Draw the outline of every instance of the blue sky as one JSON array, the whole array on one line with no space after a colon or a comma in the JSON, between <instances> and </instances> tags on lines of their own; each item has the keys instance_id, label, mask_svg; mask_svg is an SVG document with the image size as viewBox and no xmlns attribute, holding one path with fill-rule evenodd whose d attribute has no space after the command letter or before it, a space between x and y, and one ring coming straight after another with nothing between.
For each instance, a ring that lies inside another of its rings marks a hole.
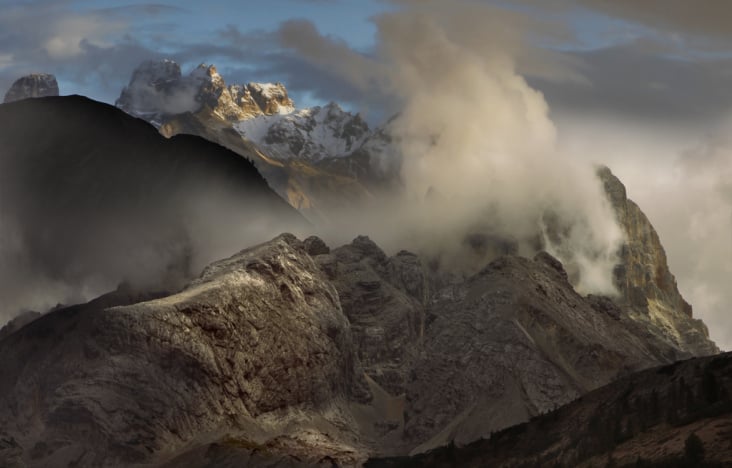
<instances>
[{"instance_id":1,"label":"blue sky","mask_svg":"<svg viewBox=\"0 0 732 468\"><path fill-rule=\"evenodd\" d=\"M285 21L302 20L313 26L320 37L368 57L377 41L377 28L372 19L382 13L414 9L421 3L415 0L336 0L200 1L156 2L113 0L51 0L18 1L10 0L0 4L0 88L7 89L16 78L30 72L50 72L57 76L63 94L82 94L107 102L113 102L137 65L147 59L172 58L181 63L184 73L200 63L215 64L227 82L258 81L284 81L299 106L317 105L333 99L354 110L363 105L367 98L351 84L338 79L322 64L317 66L282 45L278 32ZM524 32L537 49L562 51L577 65L571 73L582 73L593 90L550 81L527 74L530 81L546 93L554 108L584 106L653 115L680 116L696 119L708 109L718 109L718 102L732 102L732 98L720 90L717 66L688 60L692 52L728 62L729 48L711 47L696 23L687 21L688 13L667 8L669 14L648 16L630 0L549 0L539 3L529 0L462 0L459 4L492 4L524 15L541 26ZM626 94L619 80L606 80L609 71L612 76L624 56L630 66L639 63L638 78L649 84L672 80L657 89L693 89L691 97L669 112L667 96L654 97L632 82L629 99L615 99ZM718 42L725 35L724 24L712 28L710 36ZM721 14L710 9L710 15Z\"/></svg>"},{"instance_id":2,"label":"blue sky","mask_svg":"<svg viewBox=\"0 0 732 468\"><path fill-rule=\"evenodd\" d=\"M8 12L28 23L61 23L65 17L77 17L82 23L95 22L101 26L100 30L89 30L87 36L78 36L105 47L122 44L139 46L136 54L140 59L167 56L179 57L182 50L192 49L181 62L184 72L200 63L214 63L226 77L226 70L250 67L253 75L250 79L269 81L270 77L257 72L258 65L207 51L195 52L204 44L221 44L225 42L220 36L226 28L234 27L239 31L254 34L275 31L284 20L303 19L313 22L321 33L342 39L355 49L366 52L373 46L376 29L370 19L375 15L394 8L390 3L378 1L350 0L339 1L325 0L212 1L208 2L188 0L154 3L139 1L100 0L68 0L59 2L37 1L12 2L0 7L0 14ZM113 102L132 70L129 66L125 77L111 77L105 70L105 64L97 62L88 72L92 75L79 77L73 70L74 58L69 56L66 64L49 56L43 64L43 50L45 46L40 36L37 44L21 44L36 53L36 58L23 63L31 54L15 54L15 67L6 65L3 71L1 56L13 55L12 44L15 35L12 31L4 45L0 45L0 73L4 72L0 84L6 88L13 76L32 71L50 72L56 74L63 94L83 94L107 102ZM306 97L310 93L297 91L293 93ZM73 31L63 31L68 35L73 35ZM124 71L120 66L114 70ZM102 74L95 79L94 74Z\"/></svg>"},{"instance_id":3,"label":"blue sky","mask_svg":"<svg viewBox=\"0 0 732 468\"><path fill-rule=\"evenodd\" d=\"M14 78L28 72L37 71L55 73L64 94L81 94L112 103L134 68L136 62L148 59L171 57L178 60L185 71L201 63L214 63L227 81L285 81L290 74L273 71L273 67L262 64L268 61L256 56L274 53L277 45L268 37L285 21L299 19L311 22L322 35L342 42L359 53L369 54L375 43L377 30L372 18L380 14L406 7L396 2L381 0L339 0L199 1L157 2L106 0L64 0L55 2L42 0L9 2L0 7L0 16L5 16L6 24L0 19L0 54L0 86L7 88ZM633 24L588 10L574 8L561 13L563 20L575 34L572 40L552 47L581 50L600 48L628 39ZM263 44L258 49L234 51L224 33L228 30L247 36L248 42L261 36ZM326 100L316 92L294 83L290 92L301 105L312 105ZM519 2L497 2L511 9L533 12L533 8ZM350 106L348 92L333 97ZM91 51L76 47L81 42L96 47ZM28 25L47 34L27 31Z\"/></svg>"}]
</instances>

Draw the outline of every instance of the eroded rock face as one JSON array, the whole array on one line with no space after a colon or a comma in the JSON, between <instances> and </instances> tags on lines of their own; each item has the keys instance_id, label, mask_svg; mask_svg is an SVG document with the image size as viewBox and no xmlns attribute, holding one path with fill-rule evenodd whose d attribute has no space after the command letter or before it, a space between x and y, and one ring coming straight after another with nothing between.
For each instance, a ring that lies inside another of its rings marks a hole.
<instances>
[{"instance_id":1,"label":"eroded rock face","mask_svg":"<svg viewBox=\"0 0 732 468\"><path fill-rule=\"evenodd\" d=\"M71 459L85 466L129 464L152 461L206 434L233 433L255 443L309 429L329 434L341 451L352 457L360 445L341 428L355 425L348 417L346 402L368 399L359 373L348 321L341 310L337 292L294 236L286 235L209 266L199 278L180 293L160 299L122 307L76 307L53 312L0 342L1 363L0 406L4 429L23 450L23 460L34 466L65 466Z\"/></svg>"},{"instance_id":2,"label":"eroded rock face","mask_svg":"<svg viewBox=\"0 0 732 468\"><path fill-rule=\"evenodd\" d=\"M390 257L365 235L332 250L317 236L302 241L286 234L206 267L200 277L178 293L136 303L128 295L123 304L106 299L49 313L0 341L0 420L9 421L0 434L0 459L37 466L55 466L79 459L82 464L148 463L171 466L234 466L265 464L275 466L358 465L370 455L418 453L453 441L463 444L545 412L631 372L692 355L673 341L653 332L628 309L604 297L584 297L575 292L561 263L545 252L529 259L511 255L501 256L474 275L464 278L427 268L417 255L403 250Z\"/></svg>"},{"instance_id":3,"label":"eroded rock face","mask_svg":"<svg viewBox=\"0 0 732 468\"><path fill-rule=\"evenodd\" d=\"M4 99L4 103L12 102L28 98L33 98L49 96L59 96L59 89L57 81L54 75L42 73L37 74L32 74L22 77L15 81L6 93Z\"/></svg>"},{"instance_id":4,"label":"eroded rock face","mask_svg":"<svg viewBox=\"0 0 732 468\"><path fill-rule=\"evenodd\" d=\"M330 254L315 256L316 260L337 289L343 310L349 320L359 358L367 375L393 396L403 394L410 369L419 349L424 323L424 303L427 293L426 289L427 275L417 256L404 251L390 258L368 237L359 236L352 243L333 250Z\"/></svg>"},{"instance_id":5,"label":"eroded rock face","mask_svg":"<svg viewBox=\"0 0 732 468\"><path fill-rule=\"evenodd\" d=\"M691 305L680 295L674 275L670 272L667 262L666 254L656 231L642 210L631 200L627 198L626 189L617 177L607 168L603 167L598 172L621 226L625 233L626 240L620 252L621 263L615 269L615 281L622 296L620 302L635 319L646 326L649 332L694 355L705 355L718 353L719 349L710 341L707 327L699 320L693 318Z\"/></svg>"},{"instance_id":6,"label":"eroded rock face","mask_svg":"<svg viewBox=\"0 0 732 468\"><path fill-rule=\"evenodd\" d=\"M541 253L533 260L512 256L502 257L492 262L479 273L462 282L445 286L435 294L426 311L426 324L423 347L411 373L407 389L404 441L415 452L421 452L451 442L466 443L559 406L630 371L677 359L680 354L667 343L651 343L637 333L637 324L627 316L619 317L595 309L592 302L577 294L568 281L566 273L558 261L546 253Z\"/></svg>"}]
</instances>

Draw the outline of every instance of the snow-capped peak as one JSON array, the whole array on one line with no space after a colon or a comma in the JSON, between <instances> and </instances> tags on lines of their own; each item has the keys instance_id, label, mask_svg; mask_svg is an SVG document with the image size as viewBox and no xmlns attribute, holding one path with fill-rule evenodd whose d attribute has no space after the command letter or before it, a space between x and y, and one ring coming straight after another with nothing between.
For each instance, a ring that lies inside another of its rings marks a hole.
<instances>
[{"instance_id":1,"label":"snow-capped peak","mask_svg":"<svg viewBox=\"0 0 732 468\"><path fill-rule=\"evenodd\" d=\"M235 123L234 127L241 135L266 149L271 156L281 159L300 158L315 160L331 157L341 157L349 154L360 146L370 134L367 123L358 115L343 111L335 102L322 107L318 106L299 110L284 115L280 114L261 116Z\"/></svg>"},{"instance_id":2,"label":"snow-capped peak","mask_svg":"<svg viewBox=\"0 0 732 468\"><path fill-rule=\"evenodd\" d=\"M255 83L227 86L224 80L213 65L201 64L191 71L189 75L183 76L177 63L168 59L159 61L146 61L134 71L128 86L124 88L116 105L130 114L143 118L159 126L165 117L187 112L195 112L206 106L221 118L234 122L255 117L260 115L285 114L294 111L294 104L287 94L285 87L279 83Z\"/></svg>"},{"instance_id":3,"label":"snow-capped peak","mask_svg":"<svg viewBox=\"0 0 732 468\"><path fill-rule=\"evenodd\" d=\"M202 109L208 109L215 115L231 123L233 128L243 136L266 150L270 156L281 159L300 158L315 160L350 155L372 136L368 126L360 115L345 111L334 101L326 105L297 110L283 83L253 83L227 85L213 65L200 64L187 75L182 75L180 66L172 60L143 62L134 72L128 86L124 88L116 105L130 114L143 118L159 127L170 117L187 112L197 112Z\"/></svg>"}]
</instances>

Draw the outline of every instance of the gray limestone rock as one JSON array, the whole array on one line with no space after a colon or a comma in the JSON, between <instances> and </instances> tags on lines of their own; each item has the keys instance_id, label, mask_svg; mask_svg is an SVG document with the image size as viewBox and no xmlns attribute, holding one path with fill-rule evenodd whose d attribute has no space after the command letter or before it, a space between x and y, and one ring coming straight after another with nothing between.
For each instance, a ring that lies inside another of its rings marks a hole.
<instances>
[{"instance_id":1,"label":"gray limestone rock","mask_svg":"<svg viewBox=\"0 0 732 468\"><path fill-rule=\"evenodd\" d=\"M411 372L407 387L404 438L405 448L420 452L451 442L466 443L559 406L630 371L669 361L653 347L632 331L638 325L627 317L621 320L608 314L598 314L587 300L573 290L560 263L547 254L540 254L533 260L512 256L501 257L461 284L447 286L449 293L437 293L427 308L428 324L424 333L424 344ZM672 352L670 344L657 344L666 351Z\"/></svg>"},{"instance_id":2,"label":"gray limestone rock","mask_svg":"<svg viewBox=\"0 0 732 468\"><path fill-rule=\"evenodd\" d=\"M709 338L708 329L702 321L693 318L692 307L680 294L674 275L669 270L665 251L656 231L642 210L631 200L627 198L626 189L617 177L605 166L598 170L598 175L613 206L619 223L625 234L626 240L620 251L620 262L614 270L615 282L620 292L619 305L649 333L664 341L671 342L677 348L692 355L706 355L718 353L719 349Z\"/></svg>"},{"instance_id":3,"label":"gray limestone rock","mask_svg":"<svg viewBox=\"0 0 732 468\"><path fill-rule=\"evenodd\" d=\"M343 310L349 320L359 358L367 375L392 395L396 396L404 392L407 374L417 351L423 327L423 308L424 282L421 264L416 257L401 253L390 259L369 237L359 236L352 243L336 249L329 255L316 257L318 262L334 284L338 292Z\"/></svg>"},{"instance_id":4,"label":"gray limestone rock","mask_svg":"<svg viewBox=\"0 0 732 468\"><path fill-rule=\"evenodd\" d=\"M33 98L59 95L59 89L57 81L54 75L42 73L34 73L20 78L13 83L4 96L4 102L7 103L29 98Z\"/></svg>"},{"instance_id":5,"label":"gray limestone rock","mask_svg":"<svg viewBox=\"0 0 732 468\"><path fill-rule=\"evenodd\" d=\"M22 460L32 466L64 466L72 460L82 466L121 465L164 461L165 455L220 433L238 434L239 438L259 444L283 435L295 437L304 430L330 434L331 444L354 457L362 449L346 428L355 426L348 413L348 404L368 396L358 366L347 318L342 312L336 289L325 279L299 241L290 235L285 235L209 266L199 278L178 294L129 306L80 306L55 311L34 322L0 342L0 419L13 444L23 448Z\"/></svg>"}]
</instances>

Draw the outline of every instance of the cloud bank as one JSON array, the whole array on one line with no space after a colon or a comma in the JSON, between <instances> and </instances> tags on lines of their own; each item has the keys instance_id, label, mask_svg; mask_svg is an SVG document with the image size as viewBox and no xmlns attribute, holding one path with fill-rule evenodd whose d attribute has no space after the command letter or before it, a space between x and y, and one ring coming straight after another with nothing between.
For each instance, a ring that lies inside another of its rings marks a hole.
<instances>
[{"instance_id":1,"label":"cloud bank","mask_svg":"<svg viewBox=\"0 0 732 468\"><path fill-rule=\"evenodd\" d=\"M518 71L517 57L524 57L520 16L491 7L464 2L452 3L449 8L437 2L423 2L407 11L385 14L375 19L378 29L378 43L374 54L368 57L317 33L313 26L299 21L282 27L283 43L318 67L328 67L337 76L395 106L400 112L388 127L400 150L404 191L395 199L382 200L367 213L341 213L333 230L344 240L362 232L374 236L379 244L394 248L413 248L432 255L447 266L472 271L485 265L496 249L480 252L487 239L500 239L499 244L514 244L517 251L529 254L543 247L558 257L573 271L580 291L613 294L612 272L622 235L590 163L567 157L557 149L556 129L549 116L549 108L542 94L528 84ZM476 247L475 236L483 236L483 241Z\"/></svg>"}]
</instances>

